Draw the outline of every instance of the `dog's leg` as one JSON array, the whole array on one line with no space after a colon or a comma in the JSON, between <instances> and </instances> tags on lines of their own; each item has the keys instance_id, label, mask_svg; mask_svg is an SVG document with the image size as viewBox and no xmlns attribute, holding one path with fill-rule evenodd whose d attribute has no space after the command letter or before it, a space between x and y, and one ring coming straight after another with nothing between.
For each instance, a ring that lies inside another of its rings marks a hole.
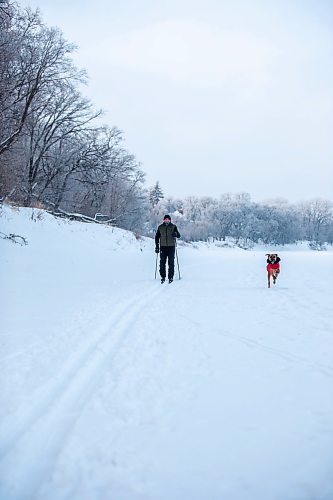
<instances>
[{"instance_id":1,"label":"dog's leg","mask_svg":"<svg viewBox=\"0 0 333 500\"><path fill-rule=\"evenodd\" d=\"M268 282L268 288L270 288L270 278L271 274L270 276L270 271L267 272Z\"/></svg>"}]
</instances>

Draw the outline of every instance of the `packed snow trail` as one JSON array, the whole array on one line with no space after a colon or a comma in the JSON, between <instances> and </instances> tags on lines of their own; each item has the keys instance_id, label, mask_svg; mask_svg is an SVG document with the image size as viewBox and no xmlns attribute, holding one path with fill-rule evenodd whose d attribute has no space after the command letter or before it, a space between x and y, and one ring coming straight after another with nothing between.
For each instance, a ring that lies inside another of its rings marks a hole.
<instances>
[{"instance_id":1,"label":"packed snow trail","mask_svg":"<svg viewBox=\"0 0 333 500\"><path fill-rule=\"evenodd\" d=\"M333 253L293 252L281 251L282 271L275 286L267 290L264 252L200 247L196 249L178 247L182 280L162 285L154 279L154 243L138 250L133 243L128 248L113 252L102 230L97 228L98 245L89 246L89 233L71 234L81 252L73 254L70 246L62 249L62 257L49 236L43 248L12 249L6 260L2 275L11 277L0 301L8 301L3 318L1 361L0 500L225 500L331 500L333 496L333 366L331 293ZM14 309L29 312L22 321L12 314ZM47 272L48 293L39 294L45 279L45 268ZM53 261L54 269L46 269L49 258ZM27 295L25 285L28 281L33 288Z\"/></svg>"}]
</instances>

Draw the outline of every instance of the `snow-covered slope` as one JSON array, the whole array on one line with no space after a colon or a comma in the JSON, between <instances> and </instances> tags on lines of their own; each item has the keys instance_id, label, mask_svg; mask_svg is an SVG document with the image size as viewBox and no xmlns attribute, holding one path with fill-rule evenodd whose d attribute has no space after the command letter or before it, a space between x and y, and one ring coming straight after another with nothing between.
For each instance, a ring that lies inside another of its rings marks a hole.
<instances>
[{"instance_id":1,"label":"snow-covered slope","mask_svg":"<svg viewBox=\"0 0 333 500\"><path fill-rule=\"evenodd\" d=\"M183 280L163 285L154 280L155 264L154 244L150 239L138 240L129 232L102 226L62 221L40 211L5 207L0 218L0 232L20 234L29 243L25 247L0 238L1 312L0 362L1 377L0 416L0 500L24 499L45 500L331 500L333 496L333 371L332 252L281 251L282 270L276 286L267 290L264 251L215 248L200 245L197 249L179 246L178 252Z\"/></svg>"}]
</instances>

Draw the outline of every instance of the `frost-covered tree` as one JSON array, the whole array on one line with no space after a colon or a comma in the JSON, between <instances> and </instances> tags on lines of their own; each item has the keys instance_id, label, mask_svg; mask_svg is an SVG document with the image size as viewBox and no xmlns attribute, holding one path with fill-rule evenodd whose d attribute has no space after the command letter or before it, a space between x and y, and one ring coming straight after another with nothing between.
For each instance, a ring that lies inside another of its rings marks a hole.
<instances>
[{"instance_id":1,"label":"frost-covered tree","mask_svg":"<svg viewBox=\"0 0 333 500\"><path fill-rule=\"evenodd\" d=\"M319 244L325 241L325 233L327 229L332 222L333 218L333 203L328 200L318 198L305 202L301 203L299 207L302 218L306 239L307 239L315 244Z\"/></svg>"},{"instance_id":2,"label":"frost-covered tree","mask_svg":"<svg viewBox=\"0 0 333 500\"><path fill-rule=\"evenodd\" d=\"M159 181L157 181L153 187L149 190L149 200L152 207L155 208L158 204L164 197L164 195L159 183Z\"/></svg>"}]
</instances>

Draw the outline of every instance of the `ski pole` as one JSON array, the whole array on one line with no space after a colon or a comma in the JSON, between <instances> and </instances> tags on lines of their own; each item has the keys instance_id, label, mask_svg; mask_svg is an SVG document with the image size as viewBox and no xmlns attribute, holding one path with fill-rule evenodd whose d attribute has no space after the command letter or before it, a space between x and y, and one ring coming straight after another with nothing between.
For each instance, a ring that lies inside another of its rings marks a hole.
<instances>
[{"instance_id":1,"label":"ski pole","mask_svg":"<svg viewBox=\"0 0 333 500\"><path fill-rule=\"evenodd\" d=\"M156 281L157 269L158 255L158 253L156 253L156 259L155 274L155 279Z\"/></svg>"},{"instance_id":2,"label":"ski pole","mask_svg":"<svg viewBox=\"0 0 333 500\"><path fill-rule=\"evenodd\" d=\"M178 270L179 280L181 279L179 264L178 255L177 246L177 242L175 239L175 243L176 257Z\"/></svg>"}]
</instances>

